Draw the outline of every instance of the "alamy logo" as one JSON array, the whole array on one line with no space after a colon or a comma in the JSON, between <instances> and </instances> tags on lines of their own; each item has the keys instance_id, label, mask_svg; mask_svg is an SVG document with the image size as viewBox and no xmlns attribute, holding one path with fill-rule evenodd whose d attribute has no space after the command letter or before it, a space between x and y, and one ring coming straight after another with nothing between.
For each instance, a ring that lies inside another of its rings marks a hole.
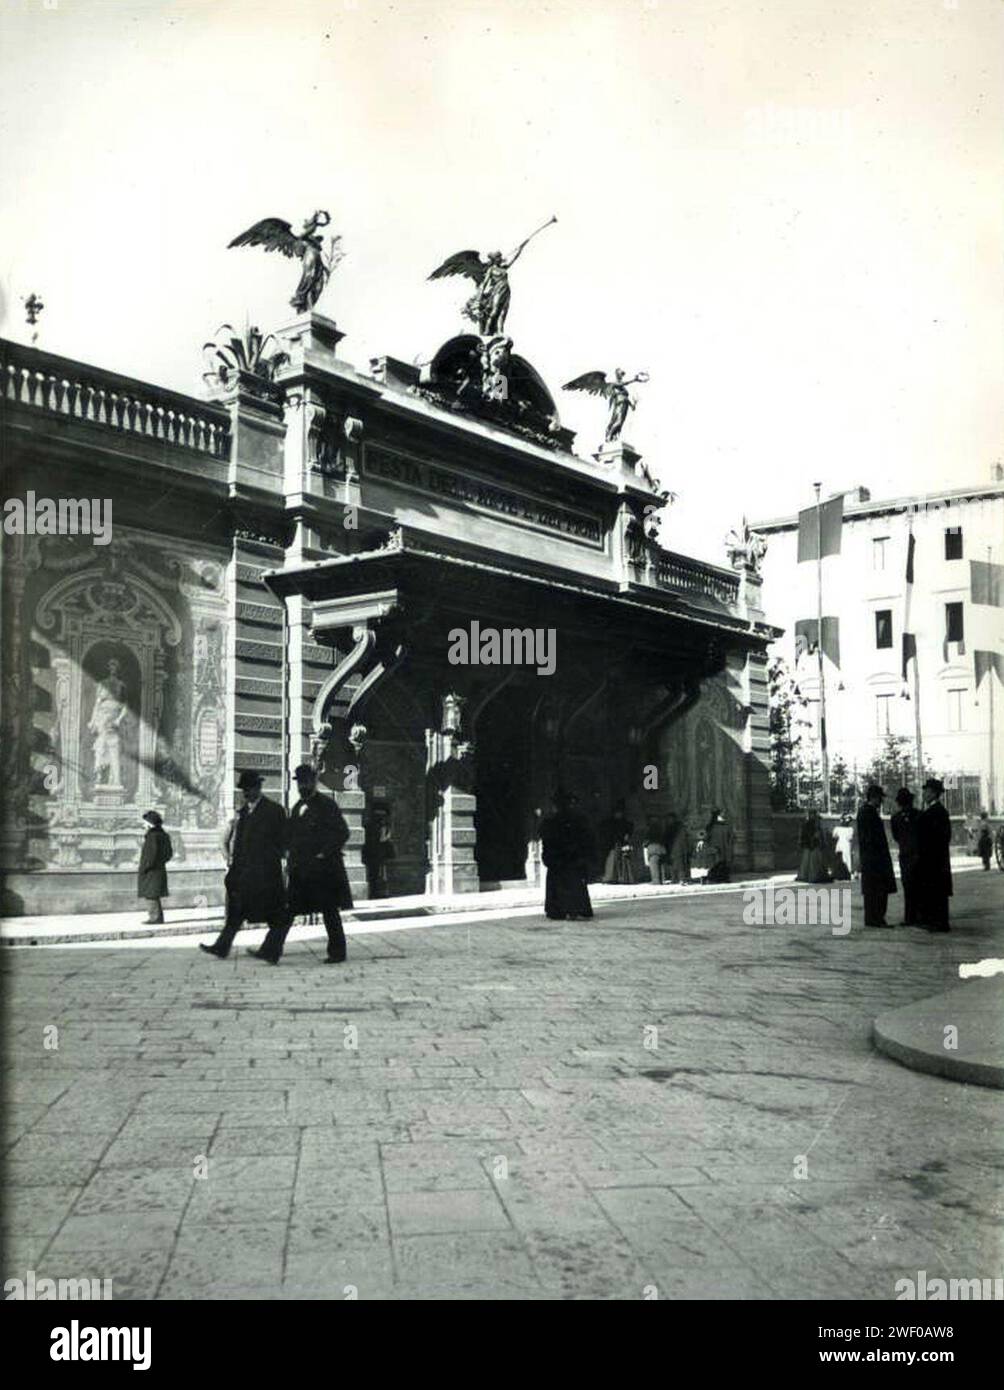
<instances>
[{"instance_id":1,"label":"alamy logo","mask_svg":"<svg viewBox=\"0 0 1004 1390\"><path fill-rule=\"evenodd\" d=\"M477 621L472 621L468 630L457 628L448 633L448 661L454 665L536 665L538 675L549 676L553 674L556 666L556 629L498 629L487 627L482 629Z\"/></svg>"},{"instance_id":2,"label":"alamy logo","mask_svg":"<svg viewBox=\"0 0 1004 1390\"><path fill-rule=\"evenodd\" d=\"M947 1280L940 1278L928 1279L926 1271L918 1271L916 1279L906 1277L896 1280L894 1288L897 1301L937 1301L1004 1300L1004 1278L952 1278Z\"/></svg>"},{"instance_id":3,"label":"alamy logo","mask_svg":"<svg viewBox=\"0 0 1004 1390\"><path fill-rule=\"evenodd\" d=\"M111 1278L37 1278L34 1270L29 1269L24 1280L15 1277L6 1280L4 1284L4 1300L109 1300L113 1298Z\"/></svg>"},{"instance_id":4,"label":"alamy logo","mask_svg":"<svg viewBox=\"0 0 1004 1390\"><path fill-rule=\"evenodd\" d=\"M91 535L93 544L103 546L109 544L112 538L112 499L37 498L34 491L29 490L24 498L9 498L4 503L3 532L7 535Z\"/></svg>"},{"instance_id":5,"label":"alamy logo","mask_svg":"<svg viewBox=\"0 0 1004 1390\"><path fill-rule=\"evenodd\" d=\"M851 886L776 886L769 882L766 888L751 888L743 891L743 921L746 925L767 926L829 926L834 937L849 934L851 923Z\"/></svg>"},{"instance_id":6,"label":"alamy logo","mask_svg":"<svg viewBox=\"0 0 1004 1390\"><path fill-rule=\"evenodd\" d=\"M134 1370L145 1371L151 1367L152 1337L150 1327L107 1327L81 1326L75 1318L68 1327L54 1327L51 1333L50 1359L57 1361L132 1361Z\"/></svg>"}]
</instances>

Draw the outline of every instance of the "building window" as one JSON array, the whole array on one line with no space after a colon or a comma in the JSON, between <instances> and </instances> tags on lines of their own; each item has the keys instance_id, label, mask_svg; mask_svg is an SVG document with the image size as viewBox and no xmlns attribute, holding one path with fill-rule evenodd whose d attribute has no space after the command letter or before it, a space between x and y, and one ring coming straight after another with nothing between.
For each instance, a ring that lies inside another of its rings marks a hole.
<instances>
[{"instance_id":1,"label":"building window","mask_svg":"<svg viewBox=\"0 0 1004 1390\"><path fill-rule=\"evenodd\" d=\"M876 732L881 738L892 732L892 724L891 720L894 696L890 694L876 695Z\"/></svg>"},{"instance_id":2,"label":"building window","mask_svg":"<svg viewBox=\"0 0 1004 1390\"><path fill-rule=\"evenodd\" d=\"M965 689L960 688L947 690L948 710L948 728L950 732L962 732L964 727L964 703Z\"/></svg>"},{"instance_id":3,"label":"building window","mask_svg":"<svg viewBox=\"0 0 1004 1390\"><path fill-rule=\"evenodd\" d=\"M964 642L964 606L962 602L952 602L945 605L946 625L945 641L950 642Z\"/></svg>"},{"instance_id":4,"label":"building window","mask_svg":"<svg viewBox=\"0 0 1004 1390\"><path fill-rule=\"evenodd\" d=\"M877 649L893 647L892 626L892 610L877 610L875 614L875 644Z\"/></svg>"},{"instance_id":5,"label":"building window","mask_svg":"<svg viewBox=\"0 0 1004 1390\"><path fill-rule=\"evenodd\" d=\"M961 527L945 528L945 560L959 560L963 558L963 536Z\"/></svg>"},{"instance_id":6,"label":"building window","mask_svg":"<svg viewBox=\"0 0 1004 1390\"><path fill-rule=\"evenodd\" d=\"M887 547L889 537L880 537L872 539L872 548L873 570L878 571L884 571L886 567Z\"/></svg>"}]
</instances>

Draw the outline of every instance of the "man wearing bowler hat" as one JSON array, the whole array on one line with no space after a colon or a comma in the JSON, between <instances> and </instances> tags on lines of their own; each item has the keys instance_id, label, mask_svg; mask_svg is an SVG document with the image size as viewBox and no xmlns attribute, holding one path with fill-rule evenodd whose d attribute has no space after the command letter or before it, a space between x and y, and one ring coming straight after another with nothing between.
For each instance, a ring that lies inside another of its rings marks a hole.
<instances>
[{"instance_id":1,"label":"man wearing bowler hat","mask_svg":"<svg viewBox=\"0 0 1004 1390\"><path fill-rule=\"evenodd\" d=\"M349 882L342 858L342 850L349 837L349 829L333 797L324 795L318 790L316 770L309 764L302 764L293 772L300 798L290 812L287 831L289 877L288 914L282 926L271 926L259 953L260 958L278 963L289 926L297 915L322 912L328 939L326 963L342 963L346 958L346 943L339 910L353 907Z\"/></svg>"},{"instance_id":2,"label":"man wearing bowler hat","mask_svg":"<svg viewBox=\"0 0 1004 1390\"><path fill-rule=\"evenodd\" d=\"M243 796L243 804L235 818L230 844L230 865L225 880L227 899L225 926L212 946L200 943L200 949L221 959L228 955L237 932L244 923L268 922L270 929L281 928L287 921L282 866L285 843L286 816L282 806L262 795L263 777L257 772L243 771L237 781Z\"/></svg>"},{"instance_id":3,"label":"man wearing bowler hat","mask_svg":"<svg viewBox=\"0 0 1004 1390\"><path fill-rule=\"evenodd\" d=\"M918 877L919 921L930 932L946 932L950 931L948 915L948 898L954 894L950 862L950 848L952 833L950 817L940 798L944 792L943 783L934 777L925 782L922 790L924 805L918 819L919 872Z\"/></svg>"},{"instance_id":4,"label":"man wearing bowler hat","mask_svg":"<svg viewBox=\"0 0 1004 1390\"><path fill-rule=\"evenodd\" d=\"M888 897L897 890L885 828L879 812L885 795L883 788L874 783L867 787L865 799L857 814L857 828L865 927L881 928L892 926L886 920Z\"/></svg>"}]
</instances>

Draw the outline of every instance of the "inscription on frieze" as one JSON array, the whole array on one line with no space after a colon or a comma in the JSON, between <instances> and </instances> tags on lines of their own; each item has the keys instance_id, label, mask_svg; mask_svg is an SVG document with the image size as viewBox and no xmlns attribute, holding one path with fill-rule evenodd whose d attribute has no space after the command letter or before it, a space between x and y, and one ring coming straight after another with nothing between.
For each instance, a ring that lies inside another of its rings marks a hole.
<instances>
[{"instance_id":1,"label":"inscription on frieze","mask_svg":"<svg viewBox=\"0 0 1004 1390\"><path fill-rule=\"evenodd\" d=\"M521 523L559 533L572 539L596 546L602 545L603 529L598 517L534 498L480 479L371 446L364 454L364 472L371 476L398 483L447 499L472 505L499 516L504 516Z\"/></svg>"},{"instance_id":2,"label":"inscription on frieze","mask_svg":"<svg viewBox=\"0 0 1004 1390\"><path fill-rule=\"evenodd\" d=\"M237 732L280 734L282 730L282 722L280 717L257 715L250 715L239 712L235 716L235 727Z\"/></svg>"},{"instance_id":3,"label":"inscription on frieze","mask_svg":"<svg viewBox=\"0 0 1004 1390\"><path fill-rule=\"evenodd\" d=\"M264 565L260 567L242 563L238 563L236 569L236 577L239 582L254 585L262 585L262 575L266 572L268 567Z\"/></svg>"},{"instance_id":4,"label":"inscription on frieze","mask_svg":"<svg viewBox=\"0 0 1004 1390\"><path fill-rule=\"evenodd\" d=\"M251 623L264 624L276 627L281 626L282 616L282 610L278 605L272 606L239 601L236 606L237 618Z\"/></svg>"},{"instance_id":5,"label":"inscription on frieze","mask_svg":"<svg viewBox=\"0 0 1004 1390\"><path fill-rule=\"evenodd\" d=\"M236 655L247 659L272 662L280 664L282 649L280 644L257 642L239 639L236 643Z\"/></svg>"}]
</instances>

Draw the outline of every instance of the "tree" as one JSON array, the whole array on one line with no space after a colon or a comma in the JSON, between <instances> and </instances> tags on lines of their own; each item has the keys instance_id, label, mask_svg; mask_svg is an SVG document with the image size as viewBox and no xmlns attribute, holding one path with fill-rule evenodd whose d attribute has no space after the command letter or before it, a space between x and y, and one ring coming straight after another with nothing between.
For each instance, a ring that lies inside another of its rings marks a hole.
<instances>
[{"instance_id":1,"label":"tree","mask_svg":"<svg viewBox=\"0 0 1004 1390\"><path fill-rule=\"evenodd\" d=\"M802 736L797 724L797 715L804 704L783 658L777 658L771 664L768 673L771 803L774 810L790 810L798 808L798 780L804 769L800 745Z\"/></svg>"}]
</instances>

